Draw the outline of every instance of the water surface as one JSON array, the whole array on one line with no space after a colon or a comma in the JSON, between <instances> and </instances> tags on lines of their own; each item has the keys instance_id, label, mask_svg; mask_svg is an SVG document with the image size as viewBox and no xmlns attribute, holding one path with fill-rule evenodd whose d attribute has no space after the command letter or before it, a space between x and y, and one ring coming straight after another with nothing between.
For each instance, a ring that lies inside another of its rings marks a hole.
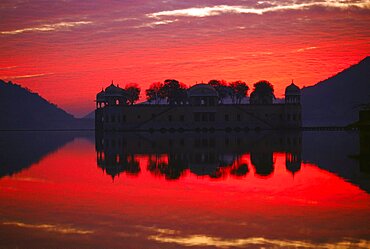
<instances>
[{"instance_id":1,"label":"water surface","mask_svg":"<svg viewBox=\"0 0 370 249\"><path fill-rule=\"evenodd\" d=\"M2 132L0 138L0 248L215 248L349 248L370 248L370 210L369 165L363 159L367 154L367 144L357 132L221 133L156 133L152 134L114 133L101 134L68 132Z\"/></svg>"}]
</instances>

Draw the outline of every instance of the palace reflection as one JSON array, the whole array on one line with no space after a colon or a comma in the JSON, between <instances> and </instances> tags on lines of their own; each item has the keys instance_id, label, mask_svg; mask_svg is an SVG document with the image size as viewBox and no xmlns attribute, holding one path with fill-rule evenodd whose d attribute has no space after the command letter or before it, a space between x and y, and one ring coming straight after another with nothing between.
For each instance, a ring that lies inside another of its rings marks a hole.
<instances>
[{"instance_id":1,"label":"palace reflection","mask_svg":"<svg viewBox=\"0 0 370 249\"><path fill-rule=\"evenodd\" d=\"M360 166L361 170L365 172L370 173L370 131L368 128L367 130L363 129L359 131L360 145L360 153L357 157L357 158L359 161Z\"/></svg>"},{"instance_id":2,"label":"palace reflection","mask_svg":"<svg viewBox=\"0 0 370 249\"><path fill-rule=\"evenodd\" d=\"M212 178L222 178L228 176L240 177L248 174L253 167L255 174L261 177L270 177L274 171L274 153L284 153L286 161L286 169L294 176L301 168L301 156L302 144L301 131L275 133L267 132L229 133L222 132L208 133L126 133L112 132L96 133L97 165L113 178L124 172L131 175L138 175L145 168L154 175L163 176L169 180L179 179L187 171L199 176L208 176ZM148 158L146 165L140 164L139 159L141 155Z\"/></svg>"}]
</instances>

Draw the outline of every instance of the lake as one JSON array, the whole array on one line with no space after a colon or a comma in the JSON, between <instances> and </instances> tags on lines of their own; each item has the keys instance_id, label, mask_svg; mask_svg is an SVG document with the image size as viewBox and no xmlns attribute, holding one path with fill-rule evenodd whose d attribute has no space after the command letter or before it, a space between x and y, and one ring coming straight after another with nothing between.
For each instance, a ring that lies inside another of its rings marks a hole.
<instances>
[{"instance_id":1,"label":"lake","mask_svg":"<svg viewBox=\"0 0 370 249\"><path fill-rule=\"evenodd\" d=\"M339 131L269 132L258 132L212 133L107 133L81 132L0 132L0 248L130 248L134 249L197 248L370 248L370 186L369 133Z\"/></svg>"}]
</instances>

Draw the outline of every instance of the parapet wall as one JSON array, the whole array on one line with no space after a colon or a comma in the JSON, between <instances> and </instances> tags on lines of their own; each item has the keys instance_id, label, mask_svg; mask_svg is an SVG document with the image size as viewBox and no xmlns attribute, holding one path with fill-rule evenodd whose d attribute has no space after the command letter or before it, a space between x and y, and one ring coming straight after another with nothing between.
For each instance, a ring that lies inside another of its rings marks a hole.
<instances>
[{"instance_id":1,"label":"parapet wall","mask_svg":"<svg viewBox=\"0 0 370 249\"><path fill-rule=\"evenodd\" d=\"M272 129L301 128L301 106L298 104L293 105L285 104L272 104L270 105L229 105L207 106L193 106L185 105L181 106L159 105L144 105L122 106L106 106L96 110L96 129L99 130L123 131L128 130L165 130L169 129L184 130L239 130Z\"/></svg>"},{"instance_id":2,"label":"parapet wall","mask_svg":"<svg viewBox=\"0 0 370 249\"><path fill-rule=\"evenodd\" d=\"M300 104L281 104L259 105L242 104L210 106L170 105L139 105L129 106L106 106L96 110L96 130L119 131L140 130L144 131L157 130L177 130L181 131L192 130L244 130L301 128L301 108Z\"/></svg>"}]
</instances>

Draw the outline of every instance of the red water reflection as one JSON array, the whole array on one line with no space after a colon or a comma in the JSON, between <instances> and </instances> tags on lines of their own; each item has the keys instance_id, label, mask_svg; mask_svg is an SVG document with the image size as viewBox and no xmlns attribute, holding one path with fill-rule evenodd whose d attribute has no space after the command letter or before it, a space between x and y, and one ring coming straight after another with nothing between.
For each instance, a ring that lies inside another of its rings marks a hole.
<instances>
[{"instance_id":1,"label":"red water reflection","mask_svg":"<svg viewBox=\"0 0 370 249\"><path fill-rule=\"evenodd\" d=\"M121 173L114 181L97 166L95 149L92 143L83 139L76 139L58 151L49 155L28 169L12 177L5 177L0 180L0 222L1 240L0 244L4 247L35 248L115 248L177 248L183 246L190 246L227 248L236 247L286 247L323 248L352 246L369 248L370 197L367 193L337 176L310 164L302 163L300 172L293 174L286 169L285 153L273 153L274 171L268 178L257 175L251 161L250 154L244 154L230 167L223 168L222 177L215 179L209 176L198 176L187 169L177 181L167 181L163 175L147 170L151 155L134 155L134 160L139 162L140 170L138 174ZM242 176L236 176L231 172L240 164L248 165L249 172ZM166 162L166 155L161 155L160 161Z\"/></svg>"}]
</instances>

